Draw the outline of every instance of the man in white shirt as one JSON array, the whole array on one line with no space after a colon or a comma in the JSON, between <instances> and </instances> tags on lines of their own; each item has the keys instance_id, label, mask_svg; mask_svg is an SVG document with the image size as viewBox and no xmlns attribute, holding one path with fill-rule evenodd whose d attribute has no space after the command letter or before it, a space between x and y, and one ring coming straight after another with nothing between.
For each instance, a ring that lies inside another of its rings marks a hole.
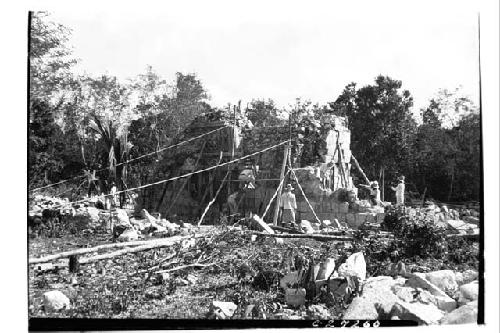
<instances>
[{"instance_id":1,"label":"man in white shirt","mask_svg":"<svg viewBox=\"0 0 500 333\"><path fill-rule=\"evenodd\" d=\"M397 186L395 187L391 187L392 190L395 191L396 197L396 206L404 206L404 202L405 182L405 177L403 176L399 176L401 177L398 177L399 182Z\"/></svg>"},{"instance_id":2,"label":"man in white shirt","mask_svg":"<svg viewBox=\"0 0 500 333\"><path fill-rule=\"evenodd\" d=\"M282 216L282 224L285 225L290 223L295 224L295 212L297 208L296 200L295 196L292 192L293 188L292 188L291 184L287 184L281 197L280 207L283 209Z\"/></svg>"}]
</instances>

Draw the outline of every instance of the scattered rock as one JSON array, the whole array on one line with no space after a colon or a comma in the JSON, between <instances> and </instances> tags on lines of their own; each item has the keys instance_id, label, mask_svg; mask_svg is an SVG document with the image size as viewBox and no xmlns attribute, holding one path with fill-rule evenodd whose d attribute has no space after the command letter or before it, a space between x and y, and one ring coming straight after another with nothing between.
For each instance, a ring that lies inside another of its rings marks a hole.
<instances>
[{"instance_id":1,"label":"scattered rock","mask_svg":"<svg viewBox=\"0 0 500 333\"><path fill-rule=\"evenodd\" d=\"M123 209L116 209L116 213L117 223L115 224L120 225L131 226L129 218L127 212Z\"/></svg>"},{"instance_id":2,"label":"scattered rock","mask_svg":"<svg viewBox=\"0 0 500 333\"><path fill-rule=\"evenodd\" d=\"M70 301L68 297L58 290L53 290L43 294L43 302L44 308L46 312L52 312L70 308Z\"/></svg>"},{"instance_id":3,"label":"scattered rock","mask_svg":"<svg viewBox=\"0 0 500 333\"><path fill-rule=\"evenodd\" d=\"M436 296L440 296L444 297L448 296L448 295L432 283L428 281L425 277L425 274L421 273L413 273L415 274L411 274L406 282L406 285L415 288L420 288L426 290L428 290L432 295Z\"/></svg>"},{"instance_id":4,"label":"scattered rock","mask_svg":"<svg viewBox=\"0 0 500 333\"><path fill-rule=\"evenodd\" d=\"M391 288L393 293L401 299L402 301L407 302L413 302L418 295L419 292L415 289L414 288L397 285L396 285Z\"/></svg>"},{"instance_id":5,"label":"scattered rock","mask_svg":"<svg viewBox=\"0 0 500 333\"><path fill-rule=\"evenodd\" d=\"M416 302L410 303L399 301L389 310L388 315L390 318L397 317L401 320L409 320L416 321L419 325L424 324L428 325L433 324L438 324L440 319L443 317L444 313L438 309L435 305L431 304L424 304Z\"/></svg>"},{"instance_id":6,"label":"scattered rock","mask_svg":"<svg viewBox=\"0 0 500 333\"><path fill-rule=\"evenodd\" d=\"M344 314L342 319L347 319L345 320L353 319L353 320L361 318L368 320L376 320L379 316L376 306L377 303L390 307L401 299L393 293L391 289L396 285L402 286L405 282L404 278L393 279L393 277L383 276L382 276L368 278L363 285L363 293L359 296L355 297Z\"/></svg>"},{"instance_id":7,"label":"scattered rock","mask_svg":"<svg viewBox=\"0 0 500 333\"><path fill-rule=\"evenodd\" d=\"M133 229L128 229L126 230L118 236L117 240L121 242L125 242L138 240L139 236L137 232Z\"/></svg>"},{"instance_id":8,"label":"scattered rock","mask_svg":"<svg viewBox=\"0 0 500 333\"><path fill-rule=\"evenodd\" d=\"M284 276L280 281L280 286L282 289L286 289L295 284L299 283L300 281L299 275L299 271L292 271Z\"/></svg>"},{"instance_id":9,"label":"scattered rock","mask_svg":"<svg viewBox=\"0 0 500 333\"><path fill-rule=\"evenodd\" d=\"M441 270L428 273L425 276L426 279L440 289L445 292L452 295L458 288L458 285L455 278L455 273L451 270Z\"/></svg>"},{"instance_id":10,"label":"scattered rock","mask_svg":"<svg viewBox=\"0 0 500 333\"><path fill-rule=\"evenodd\" d=\"M150 223L156 223L156 219L150 214L149 213L146 209L142 209L140 213L141 218L146 220Z\"/></svg>"},{"instance_id":11,"label":"scattered rock","mask_svg":"<svg viewBox=\"0 0 500 333\"><path fill-rule=\"evenodd\" d=\"M477 317L478 311L477 300L466 304L451 312L447 314L440 320L440 324L460 324L477 323Z\"/></svg>"},{"instance_id":12,"label":"scattered rock","mask_svg":"<svg viewBox=\"0 0 500 333\"><path fill-rule=\"evenodd\" d=\"M327 258L321 263L319 271L316 277L316 280L321 280L326 279L330 276L333 271L335 267L335 263L333 258Z\"/></svg>"},{"instance_id":13,"label":"scattered rock","mask_svg":"<svg viewBox=\"0 0 500 333\"><path fill-rule=\"evenodd\" d=\"M479 219L478 217L470 216L466 216L462 219L466 222L470 224L479 225Z\"/></svg>"},{"instance_id":14,"label":"scattered rock","mask_svg":"<svg viewBox=\"0 0 500 333\"><path fill-rule=\"evenodd\" d=\"M232 302L227 302L213 301L212 306L212 312L216 319L228 319L232 317L237 308L236 304Z\"/></svg>"},{"instance_id":15,"label":"scattered rock","mask_svg":"<svg viewBox=\"0 0 500 333\"><path fill-rule=\"evenodd\" d=\"M320 304L313 304L315 305L310 305L307 310L307 313L308 319L319 320L323 320L331 318L331 316L328 310L324 305Z\"/></svg>"},{"instance_id":16,"label":"scattered rock","mask_svg":"<svg viewBox=\"0 0 500 333\"><path fill-rule=\"evenodd\" d=\"M309 221L305 220L301 220L300 225L301 231L302 229L305 233L310 234L314 233L314 229Z\"/></svg>"},{"instance_id":17,"label":"scattered rock","mask_svg":"<svg viewBox=\"0 0 500 333\"><path fill-rule=\"evenodd\" d=\"M289 288L285 290L285 300L288 305L294 307L298 307L305 304L306 290L303 288L296 288L298 289L293 288Z\"/></svg>"},{"instance_id":18,"label":"scattered rock","mask_svg":"<svg viewBox=\"0 0 500 333\"><path fill-rule=\"evenodd\" d=\"M461 285L469 283L477 279L479 275L477 271L469 269L461 273L462 272L459 272L455 273L455 278L458 285L461 286Z\"/></svg>"},{"instance_id":19,"label":"scattered rock","mask_svg":"<svg viewBox=\"0 0 500 333\"><path fill-rule=\"evenodd\" d=\"M338 268L338 272L339 276L343 277L356 276L362 280L366 280L366 263L362 252L358 252L353 254Z\"/></svg>"},{"instance_id":20,"label":"scattered rock","mask_svg":"<svg viewBox=\"0 0 500 333\"><path fill-rule=\"evenodd\" d=\"M478 281L475 281L470 283L462 285L459 290L460 294L458 301L460 305L462 305L470 302L475 301L478 299L478 290L479 286Z\"/></svg>"},{"instance_id":21,"label":"scattered rock","mask_svg":"<svg viewBox=\"0 0 500 333\"><path fill-rule=\"evenodd\" d=\"M197 282L198 278L196 276L189 274L188 275L186 278L187 281L191 284L195 284Z\"/></svg>"}]
</instances>

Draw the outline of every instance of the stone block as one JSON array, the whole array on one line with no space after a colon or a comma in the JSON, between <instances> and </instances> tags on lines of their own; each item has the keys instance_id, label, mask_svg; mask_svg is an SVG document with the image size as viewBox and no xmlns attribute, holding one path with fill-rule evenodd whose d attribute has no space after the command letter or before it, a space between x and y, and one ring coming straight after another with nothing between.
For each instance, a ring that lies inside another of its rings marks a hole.
<instances>
[{"instance_id":1,"label":"stone block","mask_svg":"<svg viewBox=\"0 0 500 333\"><path fill-rule=\"evenodd\" d=\"M474 301L462 306L447 314L440 320L440 324L458 324L477 323L477 318L478 310L477 301Z\"/></svg>"},{"instance_id":2,"label":"stone block","mask_svg":"<svg viewBox=\"0 0 500 333\"><path fill-rule=\"evenodd\" d=\"M376 219L376 214L367 214L366 219L366 223L375 223Z\"/></svg>"},{"instance_id":3,"label":"stone block","mask_svg":"<svg viewBox=\"0 0 500 333\"><path fill-rule=\"evenodd\" d=\"M385 214L386 213L377 213L376 218L376 223L380 224L384 222Z\"/></svg>"},{"instance_id":4,"label":"stone block","mask_svg":"<svg viewBox=\"0 0 500 333\"><path fill-rule=\"evenodd\" d=\"M335 201L331 204L332 208L332 212L334 213L338 213L339 211L339 206L338 202L335 202Z\"/></svg>"},{"instance_id":5,"label":"stone block","mask_svg":"<svg viewBox=\"0 0 500 333\"><path fill-rule=\"evenodd\" d=\"M340 222L345 223L346 223L346 218L347 214L337 214L333 216L331 220L336 219Z\"/></svg>"},{"instance_id":6,"label":"stone block","mask_svg":"<svg viewBox=\"0 0 500 333\"><path fill-rule=\"evenodd\" d=\"M354 227L356 226L356 214L350 213L346 214L345 213L346 218L345 221L349 226Z\"/></svg>"},{"instance_id":7,"label":"stone block","mask_svg":"<svg viewBox=\"0 0 500 333\"><path fill-rule=\"evenodd\" d=\"M366 222L367 216L370 214L364 213L357 213L359 214L355 214L355 223L356 227L358 227L362 225Z\"/></svg>"},{"instance_id":8,"label":"stone block","mask_svg":"<svg viewBox=\"0 0 500 333\"><path fill-rule=\"evenodd\" d=\"M347 294L347 290L348 284L347 279L343 277L339 278L331 278L330 280L326 279L320 280L315 281L316 287L316 293L317 295L321 293L321 290L328 291L328 290L333 293L335 297L342 297L346 295Z\"/></svg>"},{"instance_id":9,"label":"stone block","mask_svg":"<svg viewBox=\"0 0 500 333\"><path fill-rule=\"evenodd\" d=\"M339 208L339 213L348 213L349 209L349 204L347 202L343 202L338 204Z\"/></svg>"}]
</instances>

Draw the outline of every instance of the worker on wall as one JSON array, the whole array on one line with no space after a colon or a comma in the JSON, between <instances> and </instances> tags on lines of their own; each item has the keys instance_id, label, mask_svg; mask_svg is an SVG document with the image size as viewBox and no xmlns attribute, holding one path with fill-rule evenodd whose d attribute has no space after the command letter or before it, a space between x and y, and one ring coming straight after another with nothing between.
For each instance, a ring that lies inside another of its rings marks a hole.
<instances>
[{"instance_id":1,"label":"worker on wall","mask_svg":"<svg viewBox=\"0 0 500 333\"><path fill-rule=\"evenodd\" d=\"M295 194L292 193L293 188L292 188L291 184L287 184L281 197L280 207L282 208L282 224L286 226L286 225L290 224L295 225L295 213L297 209Z\"/></svg>"},{"instance_id":2,"label":"worker on wall","mask_svg":"<svg viewBox=\"0 0 500 333\"><path fill-rule=\"evenodd\" d=\"M368 187L368 185L360 184L360 186L369 190L369 195L371 204L374 206L378 206L382 205L380 198L380 193L378 181L372 181Z\"/></svg>"},{"instance_id":3,"label":"worker on wall","mask_svg":"<svg viewBox=\"0 0 500 333\"><path fill-rule=\"evenodd\" d=\"M398 185L395 187L391 187L392 190L395 191L396 197L396 206L404 206L404 202L405 182L405 178L404 176L400 176L399 178L398 176Z\"/></svg>"}]
</instances>

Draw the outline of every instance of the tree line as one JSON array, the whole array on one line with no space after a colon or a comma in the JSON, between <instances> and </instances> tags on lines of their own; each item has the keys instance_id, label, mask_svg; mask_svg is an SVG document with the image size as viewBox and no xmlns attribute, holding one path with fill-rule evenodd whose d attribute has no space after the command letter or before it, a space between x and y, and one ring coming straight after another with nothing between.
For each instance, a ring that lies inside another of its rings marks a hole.
<instances>
[{"instance_id":1,"label":"tree line","mask_svg":"<svg viewBox=\"0 0 500 333\"><path fill-rule=\"evenodd\" d=\"M109 186L112 180L121 189L127 186L145 184L155 177L155 165L159 156L152 155L128 165L120 163L171 144L177 135L199 114L214 111L202 82L195 74L177 73L170 83L149 67L135 78L122 82L112 75L93 76L74 73L75 60L69 47L71 31L62 25L52 22L45 12L30 13L30 38L29 55L30 65L29 130L28 153L29 165L28 182L30 189L87 173L91 177L90 170L106 169L96 177L105 181L103 187ZM360 87L350 82L338 97L325 105L298 100L296 104L284 109L278 108L272 99L252 101L243 112L255 126L274 126L287 125L289 113L293 122L305 117L319 119L324 112L347 117L351 135L351 149L370 179L380 179L384 174L386 194L393 179L402 174L406 176L408 189L441 201L457 201L480 200L480 117L477 107L458 91L440 91L416 117L412 114L413 100L410 92L402 88L402 82L380 74L372 84ZM87 178L70 183L73 188L86 188Z\"/></svg>"}]
</instances>

